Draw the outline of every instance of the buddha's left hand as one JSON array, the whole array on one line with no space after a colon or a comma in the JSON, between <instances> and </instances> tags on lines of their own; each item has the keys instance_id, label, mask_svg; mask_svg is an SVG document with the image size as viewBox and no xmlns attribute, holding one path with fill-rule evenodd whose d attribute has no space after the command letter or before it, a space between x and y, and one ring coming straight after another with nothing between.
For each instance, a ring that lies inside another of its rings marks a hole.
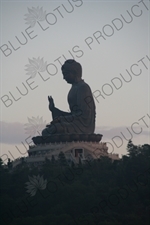
<instances>
[{"instance_id":1,"label":"buddha's left hand","mask_svg":"<svg viewBox=\"0 0 150 225\"><path fill-rule=\"evenodd\" d=\"M58 117L54 118L54 120L50 123L54 124L52 123L56 123L60 122L60 119L61 118Z\"/></svg>"}]
</instances>

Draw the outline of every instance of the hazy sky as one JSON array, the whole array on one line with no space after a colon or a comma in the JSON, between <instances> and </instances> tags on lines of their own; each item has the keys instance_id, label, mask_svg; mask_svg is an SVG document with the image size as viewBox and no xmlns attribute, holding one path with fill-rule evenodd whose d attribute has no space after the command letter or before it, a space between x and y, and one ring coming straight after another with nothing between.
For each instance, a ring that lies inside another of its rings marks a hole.
<instances>
[{"instance_id":1,"label":"hazy sky","mask_svg":"<svg viewBox=\"0 0 150 225\"><path fill-rule=\"evenodd\" d=\"M26 154L27 142L31 142L31 136L38 135L38 131L44 128L45 124L51 122L51 115L48 109L48 103L47 96L52 95L54 99L56 107L68 112L67 94L71 86L62 79L61 66L66 59L73 58L82 64L83 70L83 78L91 87L96 105L96 132L104 135L102 140L108 142L109 152L113 151L121 155L126 153L127 139L131 138L135 144L139 144L150 143L150 135L149 131L150 123L150 80L149 76L150 52L150 1L115 1L111 0L107 1L85 1L77 0L55 1L23 1L0 1L0 9L1 13L0 22L0 45L1 63L0 67L1 85L0 93L1 101L1 155L4 162L7 157L11 158L21 157Z\"/></svg>"}]
</instances>

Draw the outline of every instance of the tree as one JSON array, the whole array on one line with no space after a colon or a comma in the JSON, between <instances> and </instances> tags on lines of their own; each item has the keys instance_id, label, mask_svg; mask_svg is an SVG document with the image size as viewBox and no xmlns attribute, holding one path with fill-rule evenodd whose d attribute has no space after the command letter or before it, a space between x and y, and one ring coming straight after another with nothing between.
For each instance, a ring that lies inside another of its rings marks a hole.
<instances>
[{"instance_id":1,"label":"tree","mask_svg":"<svg viewBox=\"0 0 150 225\"><path fill-rule=\"evenodd\" d=\"M58 159L61 166L66 166L67 165L67 161L64 153L61 151L58 156Z\"/></svg>"},{"instance_id":2,"label":"tree","mask_svg":"<svg viewBox=\"0 0 150 225\"><path fill-rule=\"evenodd\" d=\"M0 159L0 171L3 170L3 162L1 158Z\"/></svg>"},{"instance_id":3,"label":"tree","mask_svg":"<svg viewBox=\"0 0 150 225\"><path fill-rule=\"evenodd\" d=\"M132 141L133 140L129 140L128 144L127 145L127 150L129 157L133 157L137 156L138 152L138 146L134 145Z\"/></svg>"},{"instance_id":4,"label":"tree","mask_svg":"<svg viewBox=\"0 0 150 225\"><path fill-rule=\"evenodd\" d=\"M9 169L12 169L12 163L10 159L11 158L8 158L8 162L7 165Z\"/></svg>"},{"instance_id":5,"label":"tree","mask_svg":"<svg viewBox=\"0 0 150 225\"><path fill-rule=\"evenodd\" d=\"M54 155L53 154L51 160L52 164L55 164L56 162Z\"/></svg>"}]
</instances>

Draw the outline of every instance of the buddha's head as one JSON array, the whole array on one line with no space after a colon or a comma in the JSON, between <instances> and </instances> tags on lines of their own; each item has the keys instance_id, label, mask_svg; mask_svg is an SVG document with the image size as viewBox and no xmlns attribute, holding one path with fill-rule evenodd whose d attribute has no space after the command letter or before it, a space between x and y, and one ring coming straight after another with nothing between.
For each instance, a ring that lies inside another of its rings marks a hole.
<instances>
[{"instance_id":1,"label":"buddha's head","mask_svg":"<svg viewBox=\"0 0 150 225\"><path fill-rule=\"evenodd\" d=\"M63 77L67 82L68 83L72 84L77 82L81 80L82 74L82 68L80 64L81 63L79 63L72 59L70 59L66 61L65 62L62 66L61 68L63 76Z\"/></svg>"}]
</instances>

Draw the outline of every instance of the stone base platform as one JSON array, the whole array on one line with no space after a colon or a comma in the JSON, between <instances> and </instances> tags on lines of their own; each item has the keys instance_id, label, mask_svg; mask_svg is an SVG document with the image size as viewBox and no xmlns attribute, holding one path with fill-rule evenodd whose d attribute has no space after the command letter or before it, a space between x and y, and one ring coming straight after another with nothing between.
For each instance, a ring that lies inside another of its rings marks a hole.
<instances>
[{"instance_id":1,"label":"stone base platform","mask_svg":"<svg viewBox=\"0 0 150 225\"><path fill-rule=\"evenodd\" d=\"M58 135L42 136L37 136L32 138L33 141L35 145L46 144L51 143L68 142L76 141L93 142L100 142L102 138L103 135L99 134L56 134Z\"/></svg>"}]
</instances>

